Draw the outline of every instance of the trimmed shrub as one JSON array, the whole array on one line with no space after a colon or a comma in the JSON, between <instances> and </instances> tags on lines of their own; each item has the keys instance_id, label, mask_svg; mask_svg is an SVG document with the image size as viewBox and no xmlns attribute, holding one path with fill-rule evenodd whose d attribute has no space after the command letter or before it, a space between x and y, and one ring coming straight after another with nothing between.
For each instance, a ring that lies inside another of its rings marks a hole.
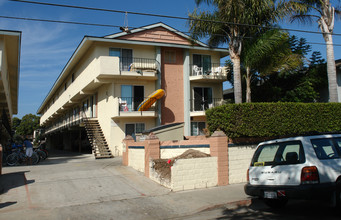
<instances>
[{"instance_id":1,"label":"trimmed shrub","mask_svg":"<svg viewBox=\"0 0 341 220\"><path fill-rule=\"evenodd\" d=\"M274 137L300 135L313 133L330 132L336 132L341 131L341 103L245 103L241 104L228 104L207 110L206 113L209 131L213 132L218 129L224 131L228 137L232 138L243 137Z\"/></svg>"}]
</instances>

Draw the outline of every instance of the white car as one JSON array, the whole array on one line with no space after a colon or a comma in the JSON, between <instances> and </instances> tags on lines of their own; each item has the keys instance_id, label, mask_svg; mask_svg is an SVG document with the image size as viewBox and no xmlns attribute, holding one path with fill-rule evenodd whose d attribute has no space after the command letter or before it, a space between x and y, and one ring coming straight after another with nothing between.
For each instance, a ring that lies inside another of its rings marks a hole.
<instances>
[{"instance_id":1,"label":"white car","mask_svg":"<svg viewBox=\"0 0 341 220\"><path fill-rule=\"evenodd\" d=\"M331 201L334 206L341 207L341 134L328 134L324 135L302 136L273 140L260 143L255 152L248 171L248 183L244 186L245 194L262 198L267 205L274 208L279 208L285 205L289 199L322 199Z\"/></svg>"}]
</instances>

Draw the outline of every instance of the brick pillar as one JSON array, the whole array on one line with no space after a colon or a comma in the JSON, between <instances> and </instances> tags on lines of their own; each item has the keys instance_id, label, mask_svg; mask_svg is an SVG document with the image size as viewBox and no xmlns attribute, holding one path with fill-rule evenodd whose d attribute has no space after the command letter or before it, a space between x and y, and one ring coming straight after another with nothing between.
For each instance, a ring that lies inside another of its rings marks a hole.
<instances>
[{"instance_id":1,"label":"brick pillar","mask_svg":"<svg viewBox=\"0 0 341 220\"><path fill-rule=\"evenodd\" d=\"M218 184L219 186L228 185L228 146L227 137L223 131L215 131L209 139L210 145L210 150L211 156L219 158L218 159Z\"/></svg>"},{"instance_id":2,"label":"brick pillar","mask_svg":"<svg viewBox=\"0 0 341 220\"><path fill-rule=\"evenodd\" d=\"M129 162L128 158L129 154L128 156L129 148L128 150L129 145L135 142L132 136L129 135L127 136L123 139L124 147L126 149L123 149L122 164L122 165L127 166L128 166L128 162Z\"/></svg>"},{"instance_id":3,"label":"brick pillar","mask_svg":"<svg viewBox=\"0 0 341 220\"><path fill-rule=\"evenodd\" d=\"M146 136L145 145L145 176L149 178L149 163L151 159L160 159L160 142L158 138L158 137L151 133L147 138Z\"/></svg>"}]
</instances>

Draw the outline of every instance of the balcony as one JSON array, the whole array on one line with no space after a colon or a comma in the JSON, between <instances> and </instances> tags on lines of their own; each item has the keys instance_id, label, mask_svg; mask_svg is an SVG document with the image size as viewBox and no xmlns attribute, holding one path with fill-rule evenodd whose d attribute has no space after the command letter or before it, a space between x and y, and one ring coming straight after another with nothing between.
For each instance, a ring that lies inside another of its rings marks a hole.
<instances>
[{"instance_id":1,"label":"balcony","mask_svg":"<svg viewBox=\"0 0 341 220\"><path fill-rule=\"evenodd\" d=\"M200 98L196 99L191 99L190 102L190 115L191 117L200 116L205 116L205 111L214 107L220 106L224 104L224 100L221 98L206 98L208 99L203 98Z\"/></svg>"},{"instance_id":2,"label":"balcony","mask_svg":"<svg viewBox=\"0 0 341 220\"><path fill-rule=\"evenodd\" d=\"M157 105L158 101L154 100L155 101L149 109L145 111L137 111L138 106L148 97L119 97L117 98L116 99L115 106L116 110L114 112L114 116L111 118L121 118L142 117L149 117L153 118L157 117L158 111Z\"/></svg>"},{"instance_id":3,"label":"balcony","mask_svg":"<svg viewBox=\"0 0 341 220\"><path fill-rule=\"evenodd\" d=\"M193 81L206 81L214 82L214 81L218 82L222 82L227 80L227 67L217 63L211 63L201 66L193 64L190 65L190 80Z\"/></svg>"},{"instance_id":4,"label":"balcony","mask_svg":"<svg viewBox=\"0 0 341 220\"><path fill-rule=\"evenodd\" d=\"M102 80L115 78L126 79L133 79L156 80L158 71L160 66L159 62L154 59L142 58L125 57L121 57L101 56L99 59L100 71L100 75L99 73L98 79Z\"/></svg>"}]
</instances>

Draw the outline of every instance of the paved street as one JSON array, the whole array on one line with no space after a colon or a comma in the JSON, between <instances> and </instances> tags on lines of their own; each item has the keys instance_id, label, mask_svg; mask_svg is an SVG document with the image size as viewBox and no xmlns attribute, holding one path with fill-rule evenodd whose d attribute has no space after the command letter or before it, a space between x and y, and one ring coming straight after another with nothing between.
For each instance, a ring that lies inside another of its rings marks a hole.
<instances>
[{"instance_id":1,"label":"paved street","mask_svg":"<svg viewBox=\"0 0 341 220\"><path fill-rule=\"evenodd\" d=\"M121 158L95 160L92 155L70 154L57 154L34 166L3 167L3 174L0 178L0 219L105 219L163 219L184 218L208 209L219 207L223 204L233 204L239 201L246 203L249 201L243 192L243 184L180 192L174 193L150 180L140 173L129 167L121 166Z\"/></svg>"},{"instance_id":2,"label":"paved street","mask_svg":"<svg viewBox=\"0 0 341 220\"><path fill-rule=\"evenodd\" d=\"M274 210L267 207L262 201L257 199L253 199L249 205L243 205L238 207L234 206L224 206L211 210L205 211L188 216L175 219L190 220L196 220L219 219L228 219L235 220L233 219L244 220L262 219L269 220L288 220L286 219L294 220L317 219L339 220L341 216L340 211L337 211L329 206L325 203L318 201L289 201L288 205L282 209L278 210Z\"/></svg>"}]
</instances>

